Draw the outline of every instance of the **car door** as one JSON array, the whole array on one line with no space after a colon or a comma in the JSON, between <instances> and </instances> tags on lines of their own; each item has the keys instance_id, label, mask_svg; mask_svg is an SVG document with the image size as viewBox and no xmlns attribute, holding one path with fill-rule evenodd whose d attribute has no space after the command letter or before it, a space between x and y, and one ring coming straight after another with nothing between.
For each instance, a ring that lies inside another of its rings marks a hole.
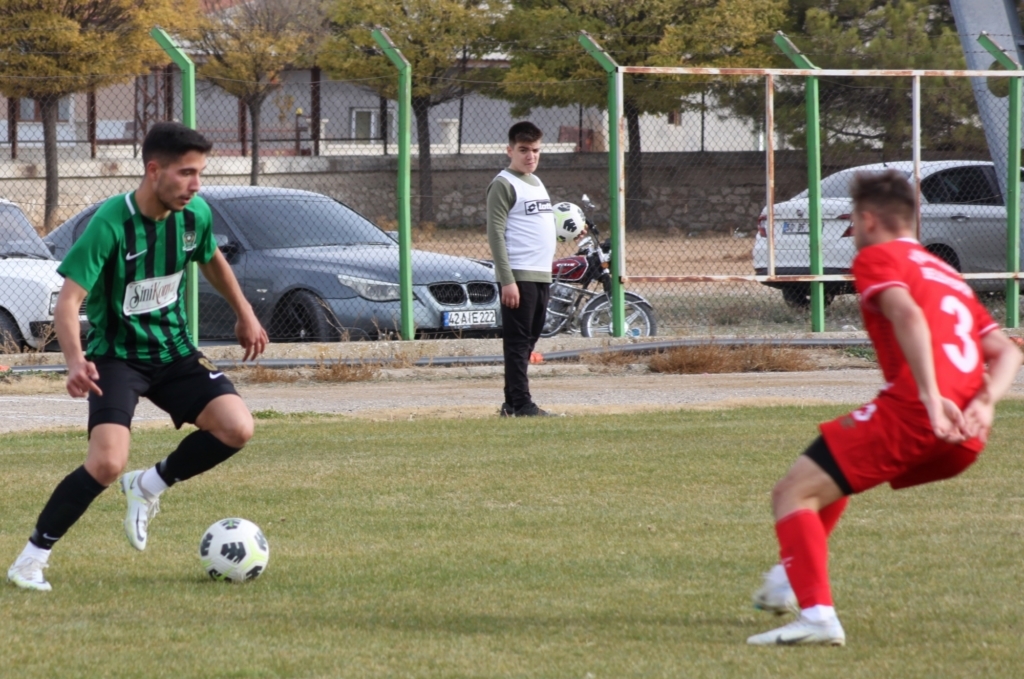
<instances>
[{"instance_id":1,"label":"car door","mask_svg":"<svg viewBox=\"0 0 1024 679\"><path fill-rule=\"evenodd\" d=\"M221 339L234 337L235 314L226 300L201 273L199 274L199 299L200 337L204 339ZM229 263L241 287L244 291L244 254L240 245L220 212L214 203L209 203L213 217L213 232L219 248Z\"/></svg>"},{"instance_id":2,"label":"car door","mask_svg":"<svg viewBox=\"0 0 1024 679\"><path fill-rule=\"evenodd\" d=\"M1006 262L1006 210L991 166L978 164L950 167L934 173L922 180L921 243L965 273L1004 271Z\"/></svg>"}]
</instances>

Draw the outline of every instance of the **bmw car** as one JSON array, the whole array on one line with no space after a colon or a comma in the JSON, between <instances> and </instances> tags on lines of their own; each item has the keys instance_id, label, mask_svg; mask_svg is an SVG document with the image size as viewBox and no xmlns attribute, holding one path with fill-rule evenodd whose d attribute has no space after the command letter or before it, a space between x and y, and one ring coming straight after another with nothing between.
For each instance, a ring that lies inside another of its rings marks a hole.
<instances>
[{"instance_id":1,"label":"bmw car","mask_svg":"<svg viewBox=\"0 0 1024 679\"><path fill-rule=\"evenodd\" d=\"M399 248L394 238L346 205L319 193L281 188L241 186L207 186L199 193L210 205L213 215L213 229L218 246L230 264L248 300L273 341L332 341L396 336L400 329ZM496 334L500 325L500 299L492 268L486 263L463 257L413 250L411 259L414 299L414 320L417 336L475 336ZM199 293L200 338L206 340L234 338L235 316L225 300L200 274ZM62 259L75 240L82 235L98 205L93 205L55 229L43 240L56 259Z\"/></svg>"}]
</instances>

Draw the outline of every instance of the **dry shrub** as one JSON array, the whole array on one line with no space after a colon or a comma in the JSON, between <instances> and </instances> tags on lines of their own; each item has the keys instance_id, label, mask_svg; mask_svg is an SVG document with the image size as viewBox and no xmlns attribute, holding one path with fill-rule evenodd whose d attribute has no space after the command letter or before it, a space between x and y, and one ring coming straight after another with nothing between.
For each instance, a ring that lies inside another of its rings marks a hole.
<instances>
[{"instance_id":1,"label":"dry shrub","mask_svg":"<svg viewBox=\"0 0 1024 679\"><path fill-rule=\"evenodd\" d=\"M247 370L244 376L247 382L255 384L278 383L291 383L298 380L299 376L293 372L284 370L268 368L258 363L252 368Z\"/></svg>"},{"instance_id":2,"label":"dry shrub","mask_svg":"<svg viewBox=\"0 0 1024 679\"><path fill-rule=\"evenodd\" d=\"M783 372L812 370L815 366L808 356L793 348L768 345L750 345L730 346L707 344L677 347L655 355L650 359L649 367L652 372L684 374L756 372Z\"/></svg>"},{"instance_id":3,"label":"dry shrub","mask_svg":"<svg viewBox=\"0 0 1024 679\"><path fill-rule=\"evenodd\" d=\"M613 352L603 352L585 353L580 357L580 362L588 365L611 368L624 367L637 363L642 363L642 359L630 353L619 351Z\"/></svg>"},{"instance_id":4,"label":"dry shrub","mask_svg":"<svg viewBox=\"0 0 1024 679\"><path fill-rule=\"evenodd\" d=\"M368 381L373 379L379 375L382 366L376 363L356 363L350 364L339 361L329 361L319 360L312 376L313 381L334 382L349 382Z\"/></svg>"}]
</instances>

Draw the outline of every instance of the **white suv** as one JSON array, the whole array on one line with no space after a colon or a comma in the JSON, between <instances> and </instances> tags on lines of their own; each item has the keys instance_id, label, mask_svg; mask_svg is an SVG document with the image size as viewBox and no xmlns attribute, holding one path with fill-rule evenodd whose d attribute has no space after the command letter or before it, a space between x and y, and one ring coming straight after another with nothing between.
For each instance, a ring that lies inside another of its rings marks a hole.
<instances>
[{"instance_id":1,"label":"white suv","mask_svg":"<svg viewBox=\"0 0 1024 679\"><path fill-rule=\"evenodd\" d=\"M926 161L921 163L921 244L963 273L988 273L1006 271L1006 211L992 162L980 161ZM914 169L911 160L849 168L822 179L822 262L824 274L849 274L855 253L850 217L852 205L848 189L855 173L896 169L911 177ZM805 190L789 200L774 205L775 275L806 275L810 273L809 254L809 192ZM758 222L758 230L753 249L753 264L756 275L766 275L768 259L767 229L767 209L763 209ZM772 282L765 284L780 289L786 302L795 308L809 304L809 284ZM854 293L852 282L825 282L826 305L838 294ZM975 290L1001 290L1005 286L1002 280L970 280Z\"/></svg>"},{"instance_id":2,"label":"white suv","mask_svg":"<svg viewBox=\"0 0 1024 679\"><path fill-rule=\"evenodd\" d=\"M27 346L39 349L56 340L53 330L53 314L63 279L57 272L58 264L18 206L0 198L0 351L21 349ZM80 322L85 322L85 317L80 315Z\"/></svg>"}]
</instances>

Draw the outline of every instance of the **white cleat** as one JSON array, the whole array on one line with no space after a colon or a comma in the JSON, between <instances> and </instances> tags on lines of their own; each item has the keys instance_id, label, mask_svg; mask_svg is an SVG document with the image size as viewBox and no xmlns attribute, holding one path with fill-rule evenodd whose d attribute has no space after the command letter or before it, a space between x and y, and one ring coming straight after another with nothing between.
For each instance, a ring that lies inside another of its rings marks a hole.
<instances>
[{"instance_id":1,"label":"white cleat","mask_svg":"<svg viewBox=\"0 0 1024 679\"><path fill-rule=\"evenodd\" d=\"M124 522L125 533L130 543L135 549L142 551L146 549L148 534L148 523L159 511L159 498L148 499L138 484L144 471L135 471L124 474L120 482L122 492L125 496L127 501L127 513Z\"/></svg>"},{"instance_id":2,"label":"white cleat","mask_svg":"<svg viewBox=\"0 0 1024 679\"><path fill-rule=\"evenodd\" d=\"M746 642L751 645L765 646L788 645L818 645L845 646L845 633L838 619L834 618L828 621L816 622L809 621L802 614L797 620L776 629L749 637Z\"/></svg>"},{"instance_id":3,"label":"white cleat","mask_svg":"<svg viewBox=\"0 0 1024 679\"><path fill-rule=\"evenodd\" d=\"M51 591L53 587L44 579L43 570L49 565L30 556L23 556L18 558L10 568L7 575L9 581L20 588L41 591Z\"/></svg>"},{"instance_id":4,"label":"white cleat","mask_svg":"<svg viewBox=\"0 0 1024 679\"><path fill-rule=\"evenodd\" d=\"M764 574L764 583L753 595L753 604L756 609L771 612L777 615L788 613L799 614L800 611L796 596L788 580L785 570L781 564L776 564L773 568Z\"/></svg>"}]
</instances>

